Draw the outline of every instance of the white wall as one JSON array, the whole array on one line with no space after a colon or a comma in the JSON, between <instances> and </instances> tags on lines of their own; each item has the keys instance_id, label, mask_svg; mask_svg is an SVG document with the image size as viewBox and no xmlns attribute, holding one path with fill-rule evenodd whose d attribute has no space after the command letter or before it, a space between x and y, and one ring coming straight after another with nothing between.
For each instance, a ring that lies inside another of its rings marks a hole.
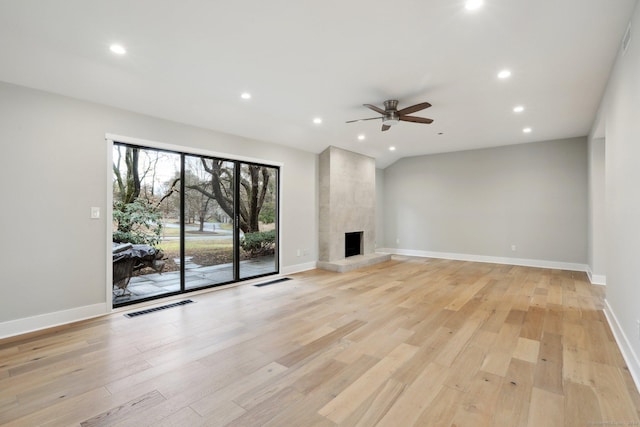
<instances>
[{"instance_id":1,"label":"white wall","mask_svg":"<svg viewBox=\"0 0 640 427\"><path fill-rule=\"evenodd\" d=\"M384 224L386 245L392 249L532 260L538 260L585 265L587 260L587 138L575 138L494 148L416 157L402 159L384 170L385 204ZM517 246L514 252L511 245Z\"/></svg>"},{"instance_id":2,"label":"white wall","mask_svg":"<svg viewBox=\"0 0 640 427\"><path fill-rule=\"evenodd\" d=\"M640 383L640 364L637 359L640 354L640 338L637 322L640 318L640 7L637 2L632 19L631 40L625 54L619 53L594 125L594 133L597 127L604 127L606 156L605 168L606 204L605 222L606 232L606 249L607 313L636 383Z\"/></svg>"},{"instance_id":3,"label":"white wall","mask_svg":"<svg viewBox=\"0 0 640 427\"><path fill-rule=\"evenodd\" d=\"M89 220L90 206L99 206L106 212L108 170L105 132L216 152L283 163L281 174L281 232L282 270L291 270L317 259L317 155L273 144L249 140L4 83L0 83L0 140L3 144L0 159L0 179L3 185L0 227L0 336L29 324L37 328L44 323L71 320L80 313L88 315L107 308L106 293L106 219ZM297 248L310 250L307 256L296 257ZM39 315L43 315L31 324L19 320ZM67 313L57 317L51 313Z\"/></svg>"}]
</instances>

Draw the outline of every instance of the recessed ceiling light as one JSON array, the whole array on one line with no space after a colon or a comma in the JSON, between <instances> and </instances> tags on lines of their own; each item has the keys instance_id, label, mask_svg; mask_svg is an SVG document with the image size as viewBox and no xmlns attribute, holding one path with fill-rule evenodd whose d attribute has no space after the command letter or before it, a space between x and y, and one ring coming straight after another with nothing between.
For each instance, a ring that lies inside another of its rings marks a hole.
<instances>
[{"instance_id":1,"label":"recessed ceiling light","mask_svg":"<svg viewBox=\"0 0 640 427\"><path fill-rule=\"evenodd\" d=\"M247 92L244 92L241 94L241 98L246 100L251 99L251 94Z\"/></svg>"},{"instance_id":2,"label":"recessed ceiling light","mask_svg":"<svg viewBox=\"0 0 640 427\"><path fill-rule=\"evenodd\" d=\"M513 107L513 111L516 113L520 113L524 111L524 106L520 105Z\"/></svg>"},{"instance_id":3,"label":"recessed ceiling light","mask_svg":"<svg viewBox=\"0 0 640 427\"><path fill-rule=\"evenodd\" d=\"M363 134L358 135L357 139L361 141L365 140L365 135Z\"/></svg>"},{"instance_id":4,"label":"recessed ceiling light","mask_svg":"<svg viewBox=\"0 0 640 427\"><path fill-rule=\"evenodd\" d=\"M523 128L523 133L530 133L532 132L532 128L528 127L524 127L526 128Z\"/></svg>"},{"instance_id":5,"label":"recessed ceiling light","mask_svg":"<svg viewBox=\"0 0 640 427\"><path fill-rule=\"evenodd\" d=\"M511 75L511 71L506 69L501 71L497 74L498 78L503 79L509 78Z\"/></svg>"},{"instance_id":6,"label":"recessed ceiling light","mask_svg":"<svg viewBox=\"0 0 640 427\"><path fill-rule=\"evenodd\" d=\"M313 123L316 124L321 124L322 122L322 118L318 117L317 117L313 119Z\"/></svg>"},{"instance_id":7,"label":"recessed ceiling light","mask_svg":"<svg viewBox=\"0 0 640 427\"><path fill-rule=\"evenodd\" d=\"M476 10L483 6L484 1L482 0L467 0L465 3L465 8L468 10Z\"/></svg>"},{"instance_id":8,"label":"recessed ceiling light","mask_svg":"<svg viewBox=\"0 0 640 427\"><path fill-rule=\"evenodd\" d=\"M390 147L389 148L390 151L395 151L396 149L396 147L394 146L392 146Z\"/></svg>"},{"instance_id":9,"label":"recessed ceiling light","mask_svg":"<svg viewBox=\"0 0 640 427\"><path fill-rule=\"evenodd\" d=\"M126 50L122 45L118 44L114 44L110 45L110 51L114 53L119 55L123 55L126 54Z\"/></svg>"}]
</instances>

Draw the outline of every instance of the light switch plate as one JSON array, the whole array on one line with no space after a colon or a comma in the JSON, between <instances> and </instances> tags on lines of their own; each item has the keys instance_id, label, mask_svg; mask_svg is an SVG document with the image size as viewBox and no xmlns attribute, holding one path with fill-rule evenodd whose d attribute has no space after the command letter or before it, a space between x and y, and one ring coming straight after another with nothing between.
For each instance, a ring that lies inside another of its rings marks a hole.
<instances>
[{"instance_id":1,"label":"light switch plate","mask_svg":"<svg viewBox=\"0 0 640 427\"><path fill-rule=\"evenodd\" d=\"M98 207L91 207L91 211L90 218L93 219L99 219L100 217L100 208Z\"/></svg>"}]
</instances>

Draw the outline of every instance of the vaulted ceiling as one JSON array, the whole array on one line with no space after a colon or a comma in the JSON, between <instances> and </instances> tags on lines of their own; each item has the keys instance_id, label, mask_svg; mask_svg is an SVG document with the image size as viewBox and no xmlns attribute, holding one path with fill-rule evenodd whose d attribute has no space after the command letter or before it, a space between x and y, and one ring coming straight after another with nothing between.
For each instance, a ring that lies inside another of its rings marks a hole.
<instances>
[{"instance_id":1,"label":"vaulted ceiling","mask_svg":"<svg viewBox=\"0 0 640 427\"><path fill-rule=\"evenodd\" d=\"M0 80L210 129L320 153L329 144L375 157L379 167L385 167L401 157L587 135L590 129L608 77L636 0L484 0L483 7L467 11L464 0L324 1L108 0L0 0ZM378 120L345 124L347 120L377 116L362 103L381 106L385 99L398 99L400 108L427 100L433 107L413 114L434 119L431 125L401 122L384 133ZM116 42L126 49L124 56L112 53L109 47ZM511 77L502 80L496 76L503 69L511 70ZM512 110L518 104L525 108L518 114ZM241 99L242 92L251 93L251 99Z\"/></svg>"}]
</instances>

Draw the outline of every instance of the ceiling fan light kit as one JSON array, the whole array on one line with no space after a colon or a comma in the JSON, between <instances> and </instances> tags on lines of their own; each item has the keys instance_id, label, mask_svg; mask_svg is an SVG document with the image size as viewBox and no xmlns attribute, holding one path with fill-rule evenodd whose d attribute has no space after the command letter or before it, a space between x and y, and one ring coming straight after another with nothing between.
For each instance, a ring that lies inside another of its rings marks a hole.
<instances>
[{"instance_id":1,"label":"ceiling fan light kit","mask_svg":"<svg viewBox=\"0 0 640 427\"><path fill-rule=\"evenodd\" d=\"M390 114L383 117L383 122L382 120L383 125L391 126L399 122L399 117L396 115L398 114Z\"/></svg>"},{"instance_id":2,"label":"ceiling fan light kit","mask_svg":"<svg viewBox=\"0 0 640 427\"><path fill-rule=\"evenodd\" d=\"M368 120L382 119L382 131L387 131L391 126L395 125L400 121L405 121L417 123L430 124L434 120L427 118L408 115L410 114L431 107L431 103L425 102L406 107L400 110L397 109L398 104L398 100L388 100L384 102L384 110L372 104L364 104L362 105L382 115L381 117L368 118L349 121L345 123L350 123Z\"/></svg>"}]
</instances>

